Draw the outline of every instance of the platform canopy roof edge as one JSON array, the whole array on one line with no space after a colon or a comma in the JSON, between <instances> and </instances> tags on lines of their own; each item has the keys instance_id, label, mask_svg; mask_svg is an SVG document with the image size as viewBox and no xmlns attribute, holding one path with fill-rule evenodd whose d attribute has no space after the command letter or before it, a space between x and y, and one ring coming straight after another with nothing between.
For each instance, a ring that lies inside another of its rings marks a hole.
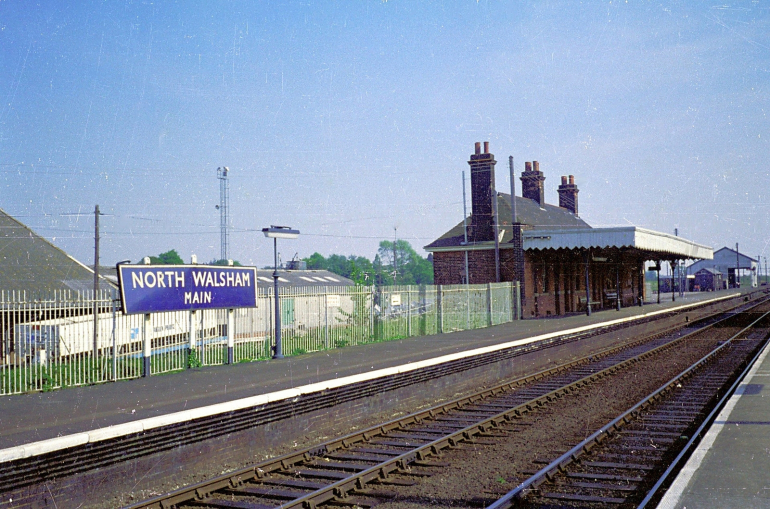
<instances>
[{"instance_id":1,"label":"platform canopy roof edge","mask_svg":"<svg viewBox=\"0 0 770 509\"><path fill-rule=\"evenodd\" d=\"M713 259L713 248L681 237L633 226L621 227L553 230L529 230L524 232L523 237L524 250L532 250L587 249L591 248L604 249L634 249L644 252L652 259Z\"/></svg>"}]
</instances>

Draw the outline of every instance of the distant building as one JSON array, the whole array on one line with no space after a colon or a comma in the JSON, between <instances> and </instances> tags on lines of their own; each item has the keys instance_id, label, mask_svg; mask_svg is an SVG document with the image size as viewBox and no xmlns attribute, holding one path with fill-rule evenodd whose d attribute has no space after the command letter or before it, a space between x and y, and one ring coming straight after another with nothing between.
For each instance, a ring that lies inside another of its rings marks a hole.
<instances>
[{"instance_id":1,"label":"distant building","mask_svg":"<svg viewBox=\"0 0 770 509\"><path fill-rule=\"evenodd\" d=\"M687 267L688 274L695 274L703 268L711 268L721 272L723 279L725 274L727 275L727 283L729 288L734 288L740 285L740 271L749 271L751 278L751 287L757 287L757 277L758 263L755 259L740 253L733 249L724 247L714 252L713 259L698 261ZM739 275L736 281L736 271Z\"/></svg>"},{"instance_id":2,"label":"distant building","mask_svg":"<svg viewBox=\"0 0 770 509\"><path fill-rule=\"evenodd\" d=\"M722 277L722 273L715 269L706 267L694 273L694 286L697 291L715 291L724 289L724 285Z\"/></svg>"},{"instance_id":3,"label":"distant building","mask_svg":"<svg viewBox=\"0 0 770 509\"><path fill-rule=\"evenodd\" d=\"M572 175L562 177L558 190L559 206L544 203L544 176L537 161L527 162L520 178L522 182L522 197L515 196L513 204L510 195L495 191L495 159L485 141L483 153L479 142L470 158L472 212L467 221L467 242L462 221L424 248L433 255L435 284L483 284L498 281L521 281L523 315L527 317L559 315L592 309L617 308L636 304L645 297L644 261L671 261L691 259L711 259L712 248L676 236L635 227L593 228L578 216L578 188Z\"/></svg>"},{"instance_id":4,"label":"distant building","mask_svg":"<svg viewBox=\"0 0 770 509\"><path fill-rule=\"evenodd\" d=\"M55 290L68 290L78 292L89 292L93 290L94 280L93 270L38 235L28 227L0 209L0 290L9 291L25 291L31 296L35 294ZM100 289L112 289L116 286L100 277Z\"/></svg>"},{"instance_id":5,"label":"distant building","mask_svg":"<svg viewBox=\"0 0 770 509\"><path fill-rule=\"evenodd\" d=\"M355 282L345 277L338 275L327 270L301 270L279 269L278 274L279 289L288 288L315 287L343 287L354 286ZM273 269L257 269L258 287L272 286L274 282L273 275Z\"/></svg>"}]
</instances>

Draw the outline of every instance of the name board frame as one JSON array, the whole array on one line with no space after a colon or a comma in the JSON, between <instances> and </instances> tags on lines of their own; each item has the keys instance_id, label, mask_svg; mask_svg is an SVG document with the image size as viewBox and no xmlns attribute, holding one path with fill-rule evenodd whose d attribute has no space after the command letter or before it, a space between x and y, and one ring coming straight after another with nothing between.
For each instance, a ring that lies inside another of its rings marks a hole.
<instances>
[{"instance_id":1,"label":"name board frame","mask_svg":"<svg viewBox=\"0 0 770 509\"><path fill-rule=\"evenodd\" d=\"M171 265L119 264L118 269L118 280L122 310L124 314L144 314L157 312L212 309L257 308L257 267L202 265Z\"/></svg>"}]
</instances>

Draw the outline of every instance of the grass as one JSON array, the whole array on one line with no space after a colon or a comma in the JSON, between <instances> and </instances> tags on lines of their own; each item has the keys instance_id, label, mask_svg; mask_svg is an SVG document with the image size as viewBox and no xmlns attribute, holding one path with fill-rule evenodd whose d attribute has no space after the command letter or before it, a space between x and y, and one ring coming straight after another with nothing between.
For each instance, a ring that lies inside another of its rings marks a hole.
<instances>
[{"instance_id":1,"label":"grass","mask_svg":"<svg viewBox=\"0 0 770 509\"><path fill-rule=\"evenodd\" d=\"M431 313L411 316L411 329L405 316L384 320L375 319L373 329L369 327L368 315L356 325L345 324L301 330L288 329L284 331L283 350L293 356L300 355L329 348L344 348L348 346L400 340L408 337L437 333L437 314ZM112 360L109 356L92 361L89 355L78 358L52 363L45 367L34 364L19 366L0 366L0 394L8 394L35 391L49 391L67 387L95 384L112 380ZM174 350L153 354L151 359L152 375L176 373L209 365L222 365L227 361L226 348L220 341L189 350L184 344L170 345ZM271 341L268 337L257 341L235 344L234 357L238 363L262 361L272 357ZM117 379L127 379L141 377L143 361L140 352L132 352L131 356L118 357L117 362ZM462 308L444 312L444 331L466 329L467 311ZM489 325L485 313L470 313L470 328L480 328Z\"/></svg>"}]
</instances>

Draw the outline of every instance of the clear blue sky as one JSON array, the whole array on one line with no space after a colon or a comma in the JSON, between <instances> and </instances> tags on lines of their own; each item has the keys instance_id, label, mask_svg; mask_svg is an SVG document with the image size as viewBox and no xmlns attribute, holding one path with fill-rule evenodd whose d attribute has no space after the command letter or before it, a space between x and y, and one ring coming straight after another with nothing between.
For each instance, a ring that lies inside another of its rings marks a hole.
<instances>
[{"instance_id":1,"label":"clear blue sky","mask_svg":"<svg viewBox=\"0 0 770 509\"><path fill-rule=\"evenodd\" d=\"M497 188L509 192L507 156L514 155L518 175L526 161L539 160L546 177L546 201L556 204L559 175L574 174L580 190L580 215L593 226L634 225L681 235L716 248L737 243L751 256L770 254L770 10L766 2L600 2L404 1L294 2L42 1L0 0L0 207L87 264L93 258L93 207L98 203L102 211L102 258L105 264L175 249L187 260L193 252L203 261L219 258L218 165L231 168L231 258L259 266L272 263L272 245L258 230L273 223L300 228L301 239L279 243L283 259L320 252L374 256L380 239L405 238L419 249L463 219L461 174L476 141L488 141L498 161Z\"/></svg>"}]
</instances>

